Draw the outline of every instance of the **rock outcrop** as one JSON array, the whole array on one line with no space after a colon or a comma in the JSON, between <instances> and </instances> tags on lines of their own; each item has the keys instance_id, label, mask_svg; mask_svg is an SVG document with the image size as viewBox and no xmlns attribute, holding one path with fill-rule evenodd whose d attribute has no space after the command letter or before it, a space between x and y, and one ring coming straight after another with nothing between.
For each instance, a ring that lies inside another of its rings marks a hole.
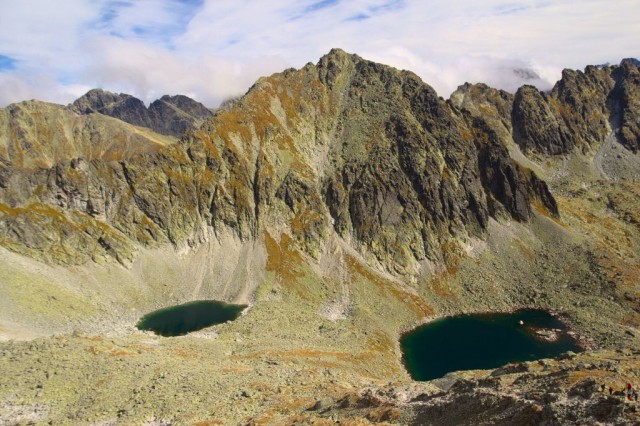
<instances>
[{"instance_id":1,"label":"rock outcrop","mask_svg":"<svg viewBox=\"0 0 640 426\"><path fill-rule=\"evenodd\" d=\"M546 424L637 424L640 420L640 407L637 402L628 400L620 391L626 382L637 383L638 377L634 363L638 362L639 353L613 353L609 350L577 356L573 354L561 360L546 360L516 364L490 371L454 373L425 385L367 388L340 396L335 401L325 402L323 406L310 408L302 417L310 423L328 418L338 419L345 423L365 419L372 423L388 422L395 424L428 425L459 424L523 425ZM608 387L613 388L611 395Z\"/></svg>"},{"instance_id":2,"label":"rock outcrop","mask_svg":"<svg viewBox=\"0 0 640 426\"><path fill-rule=\"evenodd\" d=\"M70 107L75 111L82 114L98 113L116 118L123 121L134 125L148 128L160 134L178 137L182 136L187 130L199 127L208 118L214 114L202 104L186 96L181 95L173 96L166 95L155 101L147 108L141 100L127 94L117 94L99 89L93 89L75 101Z\"/></svg>"},{"instance_id":3,"label":"rock outcrop","mask_svg":"<svg viewBox=\"0 0 640 426\"><path fill-rule=\"evenodd\" d=\"M610 97L610 102L612 103L615 114L615 120L617 129L617 135L623 145L636 154L640 148L640 120L637 119L640 115L640 72L637 60L627 59L622 62L621 66L617 68L613 71L612 75L616 83Z\"/></svg>"},{"instance_id":4,"label":"rock outcrop","mask_svg":"<svg viewBox=\"0 0 640 426\"><path fill-rule=\"evenodd\" d=\"M552 106L550 97L532 86L523 86L517 92L515 96L512 114L512 118L514 133L514 140L525 153L536 151L551 155L571 152L576 145L577 136L571 132L557 110Z\"/></svg>"}]
</instances>

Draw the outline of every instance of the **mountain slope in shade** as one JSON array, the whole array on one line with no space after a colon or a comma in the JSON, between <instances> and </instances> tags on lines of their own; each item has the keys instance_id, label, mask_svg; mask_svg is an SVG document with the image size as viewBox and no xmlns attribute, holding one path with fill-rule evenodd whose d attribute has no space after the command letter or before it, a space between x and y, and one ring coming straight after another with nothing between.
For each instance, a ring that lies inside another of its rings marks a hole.
<instances>
[{"instance_id":1,"label":"mountain slope in shade","mask_svg":"<svg viewBox=\"0 0 640 426\"><path fill-rule=\"evenodd\" d=\"M128 94L117 94L99 89L93 89L75 101L71 106L73 110L81 114L98 113L113 117L134 125L148 128L160 134L179 137L188 130L197 128L205 120L214 114L202 104L186 96L180 95L172 96L166 95L155 101L147 108L142 101Z\"/></svg>"}]
</instances>

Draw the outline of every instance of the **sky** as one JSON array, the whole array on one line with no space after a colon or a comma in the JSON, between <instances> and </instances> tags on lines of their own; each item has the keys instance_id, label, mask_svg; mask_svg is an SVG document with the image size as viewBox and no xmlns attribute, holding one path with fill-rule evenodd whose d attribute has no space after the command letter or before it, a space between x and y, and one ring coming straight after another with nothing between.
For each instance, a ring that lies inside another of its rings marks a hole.
<instances>
[{"instance_id":1,"label":"sky","mask_svg":"<svg viewBox=\"0 0 640 426\"><path fill-rule=\"evenodd\" d=\"M0 107L29 98L66 104L95 87L131 94L149 103L165 94L185 94L213 108L228 99L244 94L258 78L292 67L299 68L310 62L315 63L332 48L337 47L367 59L415 72L445 98L464 82L481 82L513 92L525 82L546 91L559 79L563 68L582 69L589 64L618 63L624 57L640 57L640 0L150 0L0 0Z\"/></svg>"}]
</instances>

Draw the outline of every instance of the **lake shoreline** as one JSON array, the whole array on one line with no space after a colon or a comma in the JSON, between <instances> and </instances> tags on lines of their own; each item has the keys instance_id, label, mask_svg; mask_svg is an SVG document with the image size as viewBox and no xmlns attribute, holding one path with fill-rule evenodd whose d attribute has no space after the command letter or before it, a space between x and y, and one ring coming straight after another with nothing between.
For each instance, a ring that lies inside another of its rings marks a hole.
<instances>
[{"instance_id":1,"label":"lake shoreline","mask_svg":"<svg viewBox=\"0 0 640 426\"><path fill-rule=\"evenodd\" d=\"M516 331L516 327L506 323L500 324L501 321L508 321L509 317L499 318L501 316L518 315L519 311L524 315L542 315L554 320L559 324L549 324L544 318L517 320L520 326L528 328L526 334L531 341L545 342L549 347L540 347L541 357L536 359L555 358L567 351L561 351L550 357L546 352L553 351L553 345L568 346L568 351L576 352L581 352L593 349L589 341L574 330L570 317L555 310L536 307L522 306L516 308L488 311L472 312L426 317L411 327L403 328L396 341L396 345L399 356L398 360L412 380L418 382L435 380L439 377L430 378L426 380L415 379L424 373L419 373L420 369L411 358L422 351L421 346L415 339L413 343L407 342L407 338L411 333L415 333L422 327L440 320L453 319L469 322L475 327L479 327L483 323L482 317L496 316L495 320L498 321L496 331L503 333ZM449 372L473 369L497 368L490 361L487 367L465 368L466 361L462 361L460 368L453 367ZM514 352L512 356L507 356L505 366L514 362L521 362L517 358L527 358ZM451 354L462 352L466 353L464 343ZM428 356L423 353L420 359L427 359L434 354ZM406 345L413 345L413 349L407 350ZM523 341L524 347L533 343ZM516 357L513 361L507 359L511 357ZM407 355L413 351L414 355ZM431 334L438 333L432 330ZM437 339L433 342L436 346ZM514 346L509 350L514 351ZM454 323L448 326L453 327ZM477 325L473 321L478 321Z\"/></svg>"}]
</instances>

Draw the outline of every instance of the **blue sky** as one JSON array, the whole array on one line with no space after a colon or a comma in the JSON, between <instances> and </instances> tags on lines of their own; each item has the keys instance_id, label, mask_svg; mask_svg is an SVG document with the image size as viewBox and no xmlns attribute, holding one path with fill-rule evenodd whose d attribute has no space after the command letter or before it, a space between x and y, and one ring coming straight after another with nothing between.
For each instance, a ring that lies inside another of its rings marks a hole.
<instances>
[{"instance_id":1,"label":"blue sky","mask_svg":"<svg viewBox=\"0 0 640 426\"><path fill-rule=\"evenodd\" d=\"M61 2L46 0L0 0L0 106L31 98L67 104L93 87L134 94L147 102L166 94L186 94L214 107L227 98L240 95L259 77L317 60L335 46L366 58L415 72L446 98L460 83L481 81L511 91L526 82L547 90L559 77L563 67L583 69L586 64L617 63L622 57L640 56L640 2L635 0L268 0L67 0ZM515 69L533 70L539 77L526 81Z\"/></svg>"},{"instance_id":2,"label":"blue sky","mask_svg":"<svg viewBox=\"0 0 640 426\"><path fill-rule=\"evenodd\" d=\"M7 71L9 71L15 69L15 60L9 57L0 54L0 72Z\"/></svg>"}]
</instances>

